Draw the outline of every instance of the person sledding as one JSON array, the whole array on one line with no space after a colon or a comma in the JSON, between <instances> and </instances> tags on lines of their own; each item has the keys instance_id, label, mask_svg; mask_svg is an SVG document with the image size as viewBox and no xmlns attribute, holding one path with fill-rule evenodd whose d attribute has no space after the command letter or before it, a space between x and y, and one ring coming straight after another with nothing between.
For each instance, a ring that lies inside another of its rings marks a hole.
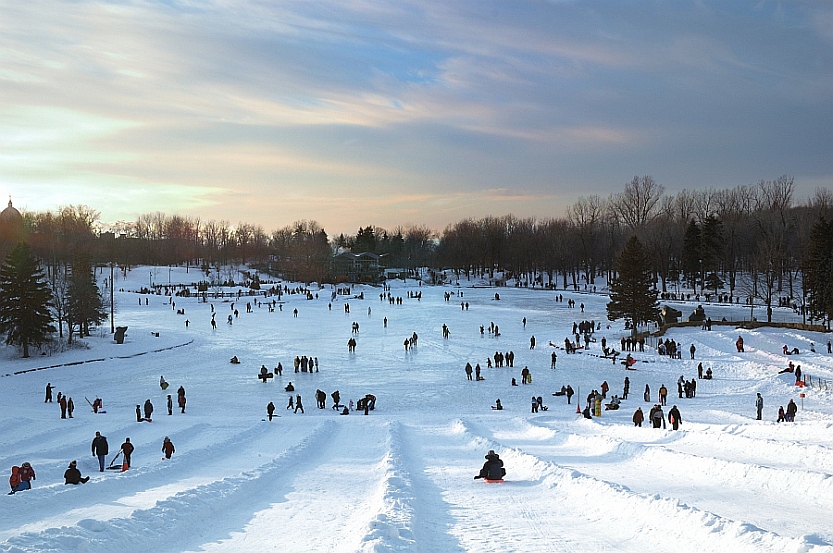
<instances>
[{"instance_id":1,"label":"person sledding","mask_svg":"<svg viewBox=\"0 0 833 553\"><path fill-rule=\"evenodd\" d=\"M77 467L77 461L73 460L70 463L67 469L64 474L65 481L65 485L69 484L76 485L85 483L89 481L91 477L82 477L80 471Z\"/></svg>"},{"instance_id":2,"label":"person sledding","mask_svg":"<svg viewBox=\"0 0 833 553\"><path fill-rule=\"evenodd\" d=\"M8 495L12 495L17 492L31 489L31 480L37 479L34 470L28 462L24 462L20 467L14 465L11 469L11 475L9 481L11 489Z\"/></svg>"},{"instance_id":3,"label":"person sledding","mask_svg":"<svg viewBox=\"0 0 833 553\"><path fill-rule=\"evenodd\" d=\"M484 479L488 482L502 482L506 472L503 461L499 457L494 450L489 450L485 457L486 461L483 466L478 475L474 476L474 479Z\"/></svg>"}]
</instances>

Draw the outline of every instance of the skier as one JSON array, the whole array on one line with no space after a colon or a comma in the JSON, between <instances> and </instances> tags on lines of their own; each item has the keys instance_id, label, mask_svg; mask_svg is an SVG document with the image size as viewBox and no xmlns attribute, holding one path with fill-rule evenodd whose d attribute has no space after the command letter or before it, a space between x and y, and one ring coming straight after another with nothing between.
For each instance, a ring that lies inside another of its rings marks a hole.
<instances>
[{"instance_id":1,"label":"skier","mask_svg":"<svg viewBox=\"0 0 833 553\"><path fill-rule=\"evenodd\" d=\"M270 401L267 406L267 410L268 420L271 422L273 418L275 407L274 403Z\"/></svg>"},{"instance_id":2,"label":"skier","mask_svg":"<svg viewBox=\"0 0 833 553\"><path fill-rule=\"evenodd\" d=\"M482 479L500 481L502 480L506 473L503 462L495 452L494 450L489 450L485 457L486 461L483 466L478 475L475 476L474 479Z\"/></svg>"},{"instance_id":3,"label":"skier","mask_svg":"<svg viewBox=\"0 0 833 553\"><path fill-rule=\"evenodd\" d=\"M756 415L756 420L762 420L763 400L762 396L761 395L758 391L755 403L757 416Z\"/></svg>"},{"instance_id":4,"label":"skier","mask_svg":"<svg viewBox=\"0 0 833 553\"><path fill-rule=\"evenodd\" d=\"M109 453L109 449L106 437L102 436L100 432L96 430L95 437L92 442L91 447L92 455L98 457L100 469L100 472L104 472L105 457Z\"/></svg>"},{"instance_id":5,"label":"skier","mask_svg":"<svg viewBox=\"0 0 833 553\"><path fill-rule=\"evenodd\" d=\"M76 485L88 482L90 479L90 477L82 477L80 471L77 467L77 461L73 460L69 464L67 469L64 474L65 481L65 485L71 484Z\"/></svg>"},{"instance_id":6,"label":"skier","mask_svg":"<svg viewBox=\"0 0 833 553\"><path fill-rule=\"evenodd\" d=\"M161 449L165 454L165 459L170 459L172 455L175 452L175 448L169 437L166 436L163 441L163 444Z\"/></svg>"},{"instance_id":7,"label":"skier","mask_svg":"<svg viewBox=\"0 0 833 553\"><path fill-rule=\"evenodd\" d=\"M131 442L129 437L127 437L124 443L120 446L120 450L124 457L124 465L129 469L131 465L131 457L133 452L135 448Z\"/></svg>"}]
</instances>

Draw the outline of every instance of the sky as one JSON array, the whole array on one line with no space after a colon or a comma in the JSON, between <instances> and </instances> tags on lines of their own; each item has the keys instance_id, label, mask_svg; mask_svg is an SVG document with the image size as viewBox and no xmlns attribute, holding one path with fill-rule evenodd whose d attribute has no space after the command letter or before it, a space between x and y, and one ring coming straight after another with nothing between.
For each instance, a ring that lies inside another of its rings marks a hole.
<instances>
[{"instance_id":1,"label":"sky","mask_svg":"<svg viewBox=\"0 0 833 553\"><path fill-rule=\"evenodd\" d=\"M353 233L361 226L427 226L437 230L465 218L492 215L545 218L562 216L577 197L618 192L636 175L650 175L670 193L687 188L729 188L789 174L795 178L798 200L833 185L833 6L826 1L762 2L494 1L259 1L75 2L0 0L0 197L11 196L16 207L38 212L80 202L100 211L103 222L135 221L139 214L156 212L262 225L267 232L303 219L318 221L330 234Z\"/></svg>"}]
</instances>

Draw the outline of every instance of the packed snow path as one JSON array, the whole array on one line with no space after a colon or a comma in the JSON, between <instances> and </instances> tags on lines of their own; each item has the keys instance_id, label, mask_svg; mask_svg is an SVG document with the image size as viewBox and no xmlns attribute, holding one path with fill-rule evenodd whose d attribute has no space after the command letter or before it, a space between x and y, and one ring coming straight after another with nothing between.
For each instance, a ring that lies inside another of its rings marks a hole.
<instances>
[{"instance_id":1,"label":"packed snow path","mask_svg":"<svg viewBox=\"0 0 833 553\"><path fill-rule=\"evenodd\" d=\"M598 341L584 354L569 355L557 348L557 369L550 369L550 354L583 318L603 323L596 335L617 348L624 329L605 320L605 296L562 292L565 302L554 302L554 292L520 289L480 289L441 287L394 283L392 295L404 298L401 306L378 300L381 288L353 287L365 300L339 297L329 309L330 287L320 290L318 300L284 294L283 310L255 306L246 314L246 296L234 303L240 315L227 325L232 302L214 301L218 330L210 329L211 307L193 298L172 298L185 315L177 315L167 297L119 293L117 323L129 326L126 344L115 345L106 332L84 340L91 347L24 361L4 349L0 382L0 459L9 467L29 460L38 474L32 490L5 497L0 504L0 551L379 551L461 552L466 551L833 551L833 411L830 392L806 390L796 424L775 424L777 406L801 400L789 374L777 374L789 358L817 377L833 376L833 355L826 354L827 335L773 329L743 330L721 326L710 333L690 328L668 334L683 345L683 360L672 360L650 351L637 354L636 372L598 357ZM681 431L633 427L630 416L638 405L647 413L653 403L641 401L647 383L654 400L661 383L669 388L668 407L677 404L684 418ZM604 379L618 395L627 373L632 393L619 410L588 421L574 411ZM97 429L109 438L109 463L127 435L137 448L129 472L99 471L89 445ZM492 485L474 479L489 448L497 451L507 466L506 483ZM338 388L344 404L372 392L378 399L375 411L338 416L328 395ZM676 398L677 377L694 378L700 361L715 371L714 381L699 380L696 399ZM76 401L75 418L62 420L57 405L42 402L47 381ZM181 385L187 390L187 413L167 415L164 399ZM62 473L74 458L90 483L65 487ZM749 313L737 307L704 305L711 318L742 318ZM293 373L294 356L318 357L320 373ZM512 350L515 367L487 368L486 357ZM136 423L135 406L150 398L155 406L153 422ZM287 411L289 380L304 399L304 414ZM272 370L280 360L285 373L265 384L255 378L261 364ZM485 381L467 381L464 363L480 363ZM551 395L564 383L577 389L572 404ZM765 398L764 421L754 421L754 396L759 390ZM525 365L533 372L533 384L510 386ZM83 398L102 397L106 413L93 415ZM177 446L172 459L163 461L160 448L165 435ZM542 395L548 411L530 413L530 397ZM313 392L327 391L327 409L317 409ZM418 345L406 353L402 342L417 331ZM278 418L265 422L265 406L273 400ZM781 356L784 343L803 351L799 356ZM565 307L568 296L585 305L585 312ZM745 336L746 353L735 352L737 335ZM351 335L358 341L355 354L346 352ZM487 332L490 322L500 325L499 338ZM172 385L165 393L158 386L160 374ZM118 288L139 289L129 276ZM690 343L697 345L697 360L689 360ZM792 320L792 312L776 310L776 317ZM686 315L697 305L676 303ZM422 300L407 297L407 291L422 291ZM489 409L499 397L505 410ZM173 275L190 283L184 270ZM442 339L444 322L452 334ZM442 294L456 292L447 303Z\"/></svg>"}]
</instances>

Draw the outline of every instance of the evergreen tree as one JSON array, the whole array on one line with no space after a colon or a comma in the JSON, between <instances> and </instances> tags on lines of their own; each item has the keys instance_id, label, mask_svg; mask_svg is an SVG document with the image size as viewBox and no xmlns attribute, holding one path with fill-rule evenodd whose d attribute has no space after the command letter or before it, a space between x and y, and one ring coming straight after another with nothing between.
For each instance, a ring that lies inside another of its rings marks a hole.
<instances>
[{"instance_id":1,"label":"evergreen tree","mask_svg":"<svg viewBox=\"0 0 833 553\"><path fill-rule=\"evenodd\" d=\"M99 288L95 279L95 274L88 255L84 254L77 254L73 262L72 273L68 290L69 299L67 313L67 318L69 329L69 341L71 342L74 328L77 327L79 337L90 336L90 325L96 325L105 320L107 316Z\"/></svg>"},{"instance_id":2,"label":"evergreen tree","mask_svg":"<svg viewBox=\"0 0 833 553\"><path fill-rule=\"evenodd\" d=\"M827 319L828 327L833 316L833 221L828 222L823 216L813 227L811 231L809 251L804 264L804 284L807 294L808 308L812 316L823 319Z\"/></svg>"},{"instance_id":3,"label":"evergreen tree","mask_svg":"<svg viewBox=\"0 0 833 553\"><path fill-rule=\"evenodd\" d=\"M50 334L55 331L49 307L51 299L51 293L36 259L31 255L29 248L26 244L20 243L10 252L0 270L0 333L6 333L6 344L22 347L24 359L29 357L29 345L38 347L47 340Z\"/></svg>"},{"instance_id":4,"label":"evergreen tree","mask_svg":"<svg viewBox=\"0 0 833 553\"><path fill-rule=\"evenodd\" d=\"M655 286L651 273L650 262L642 244L636 237L632 236L626 244L616 263L617 278L613 279L610 286L610 296L611 300L607 305L608 319L612 321L620 318L624 318L630 321L635 333L636 324L658 320L658 291Z\"/></svg>"},{"instance_id":5,"label":"evergreen tree","mask_svg":"<svg viewBox=\"0 0 833 553\"><path fill-rule=\"evenodd\" d=\"M691 287L696 289L696 283L700 277L702 254L701 250L702 244L700 226L692 219L687 226L684 234L682 256L681 260L682 270L685 279Z\"/></svg>"},{"instance_id":6,"label":"evergreen tree","mask_svg":"<svg viewBox=\"0 0 833 553\"><path fill-rule=\"evenodd\" d=\"M709 215L704 221L701 228L701 245L700 249L702 257L702 268L705 281L702 286L714 289L716 295L719 287L723 287L723 283L716 273L720 267L720 262L723 255L725 240L723 230L723 225L719 218L713 215Z\"/></svg>"}]
</instances>

